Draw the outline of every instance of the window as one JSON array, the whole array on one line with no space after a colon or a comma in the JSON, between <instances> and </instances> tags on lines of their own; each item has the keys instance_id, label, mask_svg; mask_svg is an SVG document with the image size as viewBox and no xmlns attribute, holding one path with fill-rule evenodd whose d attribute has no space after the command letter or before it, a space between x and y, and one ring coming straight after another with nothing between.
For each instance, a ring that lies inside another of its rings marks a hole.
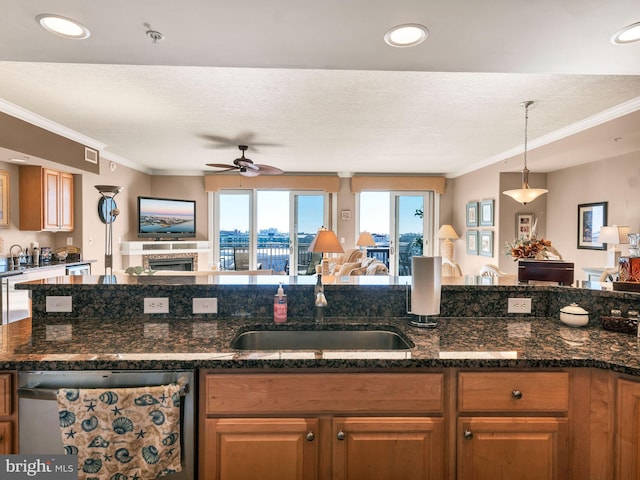
<instances>
[{"instance_id":1,"label":"window","mask_svg":"<svg viewBox=\"0 0 640 480\"><path fill-rule=\"evenodd\" d=\"M358 196L359 232L366 231L370 232L376 241L376 247L367 248L368 256L373 256L386 263L392 275L411 275L411 256L425 254L429 255L433 253L433 243L425 240L433 236L434 226L434 192L377 192L362 191Z\"/></svg>"},{"instance_id":2,"label":"window","mask_svg":"<svg viewBox=\"0 0 640 480\"><path fill-rule=\"evenodd\" d=\"M318 228L326 224L328 217L328 194L321 192L294 192L278 190L224 190L214 194L214 233L213 238L217 239L214 246L214 258L218 258L218 267L223 270L243 270L266 269L272 270L277 274L306 274L311 270L309 265L313 258L306 251Z\"/></svg>"}]
</instances>

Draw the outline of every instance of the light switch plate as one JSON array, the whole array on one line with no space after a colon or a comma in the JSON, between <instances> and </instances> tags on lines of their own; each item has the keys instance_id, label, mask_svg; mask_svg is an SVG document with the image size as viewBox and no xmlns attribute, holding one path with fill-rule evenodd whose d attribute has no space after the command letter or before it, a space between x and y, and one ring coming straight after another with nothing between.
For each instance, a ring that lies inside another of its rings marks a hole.
<instances>
[{"instance_id":1,"label":"light switch plate","mask_svg":"<svg viewBox=\"0 0 640 480\"><path fill-rule=\"evenodd\" d=\"M46 296L46 312L72 312L72 296Z\"/></svg>"},{"instance_id":2,"label":"light switch plate","mask_svg":"<svg viewBox=\"0 0 640 480\"><path fill-rule=\"evenodd\" d=\"M169 313L169 297L145 297L143 303L144 301L144 314L158 314Z\"/></svg>"},{"instance_id":3,"label":"light switch plate","mask_svg":"<svg viewBox=\"0 0 640 480\"><path fill-rule=\"evenodd\" d=\"M213 297L208 298L193 298L193 305L192 309L194 314L205 314L216 313L218 312L217 303L217 298Z\"/></svg>"}]
</instances>

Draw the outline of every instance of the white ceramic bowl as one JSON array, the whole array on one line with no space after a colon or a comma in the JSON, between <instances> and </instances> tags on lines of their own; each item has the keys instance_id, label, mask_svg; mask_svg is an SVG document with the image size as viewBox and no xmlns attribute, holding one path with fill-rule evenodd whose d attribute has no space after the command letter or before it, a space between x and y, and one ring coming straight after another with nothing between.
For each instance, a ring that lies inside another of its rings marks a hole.
<instances>
[{"instance_id":1,"label":"white ceramic bowl","mask_svg":"<svg viewBox=\"0 0 640 480\"><path fill-rule=\"evenodd\" d=\"M560 320L565 324L571 326L577 327L584 326L588 324L589 320L588 312L581 307L574 303L571 304L571 305L561 308L560 313Z\"/></svg>"}]
</instances>

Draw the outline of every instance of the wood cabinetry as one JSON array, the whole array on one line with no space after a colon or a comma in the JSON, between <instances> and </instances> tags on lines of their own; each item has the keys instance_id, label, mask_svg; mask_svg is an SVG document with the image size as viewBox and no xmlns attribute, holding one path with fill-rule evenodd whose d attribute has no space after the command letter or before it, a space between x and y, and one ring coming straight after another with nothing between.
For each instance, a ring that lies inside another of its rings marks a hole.
<instances>
[{"instance_id":1,"label":"wood cabinetry","mask_svg":"<svg viewBox=\"0 0 640 480\"><path fill-rule=\"evenodd\" d=\"M568 423L569 397L569 374L565 372L460 372L458 376L458 411L460 415L457 422L457 452L458 480L477 479L510 480L515 478L537 480L561 480L569 478L569 460L568 456L569 436Z\"/></svg>"},{"instance_id":2,"label":"wood cabinetry","mask_svg":"<svg viewBox=\"0 0 640 480\"><path fill-rule=\"evenodd\" d=\"M20 230L72 231L74 227L73 193L73 174L37 166L19 166L19 192Z\"/></svg>"},{"instance_id":3,"label":"wood cabinetry","mask_svg":"<svg viewBox=\"0 0 640 480\"><path fill-rule=\"evenodd\" d=\"M199 478L212 480L263 479L372 479L442 479L444 470L443 375L439 373L408 374L404 373L374 374L367 373L333 374L215 374L203 372L201 378L201 398L200 467Z\"/></svg>"},{"instance_id":4,"label":"wood cabinetry","mask_svg":"<svg viewBox=\"0 0 640 480\"><path fill-rule=\"evenodd\" d=\"M0 454L11 454L16 453L15 435L17 420L15 410L14 412L15 398L13 388L13 373L0 373Z\"/></svg>"},{"instance_id":5,"label":"wood cabinetry","mask_svg":"<svg viewBox=\"0 0 640 480\"><path fill-rule=\"evenodd\" d=\"M640 479L640 458L638 454L640 446L640 382L618 379L617 386L616 445L616 480L635 480Z\"/></svg>"}]
</instances>

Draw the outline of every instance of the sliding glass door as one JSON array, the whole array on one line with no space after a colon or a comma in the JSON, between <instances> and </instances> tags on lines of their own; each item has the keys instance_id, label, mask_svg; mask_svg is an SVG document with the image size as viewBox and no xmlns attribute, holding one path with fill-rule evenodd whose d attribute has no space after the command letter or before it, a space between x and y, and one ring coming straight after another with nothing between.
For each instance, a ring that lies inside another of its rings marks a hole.
<instances>
[{"instance_id":1,"label":"sliding glass door","mask_svg":"<svg viewBox=\"0 0 640 480\"><path fill-rule=\"evenodd\" d=\"M388 267L391 275L411 275L411 257L420 254L431 255L433 251L432 243L424 240L432 237L433 227L433 192L400 193L396 192L360 192L359 197L359 232L366 231L370 232L376 241L376 247L366 249L369 256L375 256L388 262Z\"/></svg>"},{"instance_id":2,"label":"sliding glass door","mask_svg":"<svg viewBox=\"0 0 640 480\"><path fill-rule=\"evenodd\" d=\"M315 192L291 192L291 203L292 219L291 230L293 234L291 238L291 255L290 259L291 275L310 275L315 273L315 264L317 264L317 256L307 251L310 244L320 227L328 225L328 194Z\"/></svg>"},{"instance_id":3,"label":"sliding glass door","mask_svg":"<svg viewBox=\"0 0 640 480\"><path fill-rule=\"evenodd\" d=\"M242 190L240 191L223 191L214 195L215 215L213 220L214 236L217 240L214 250L219 268L226 270L272 270L276 274L306 274L312 257L306 251L318 228L328 223L328 194L317 192L294 192L275 190Z\"/></svg>"}]
</instances>

